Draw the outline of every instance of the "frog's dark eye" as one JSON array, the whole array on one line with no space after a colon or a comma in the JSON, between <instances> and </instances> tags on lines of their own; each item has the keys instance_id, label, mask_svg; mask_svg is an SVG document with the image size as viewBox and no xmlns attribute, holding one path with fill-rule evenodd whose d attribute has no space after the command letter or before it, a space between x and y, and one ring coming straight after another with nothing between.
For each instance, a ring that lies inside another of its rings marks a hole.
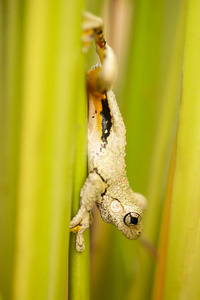
<instances>
[{"instance_id":1,"label":"frog's dark eye","mask_svg":"<svg viewBox=\"0 0 200 300\"><path fill-rule=\"evenodd\" d=\"M129 226L136 225L141 221L141 217L138 213L132 212L130 214L129 212L126 216L125 214L124 221L125 225Z\"/></svg>"},{"instance_id":2,"label":"frog's dark eye","mask_svg":"<svg viewBox=\"0 0 200 300\"><path fill-rule=\"evenodd\" d=\"M131 224L137 225L138 221L138 218L136 217L131 217Z\"/></svg>"}]
</instances>

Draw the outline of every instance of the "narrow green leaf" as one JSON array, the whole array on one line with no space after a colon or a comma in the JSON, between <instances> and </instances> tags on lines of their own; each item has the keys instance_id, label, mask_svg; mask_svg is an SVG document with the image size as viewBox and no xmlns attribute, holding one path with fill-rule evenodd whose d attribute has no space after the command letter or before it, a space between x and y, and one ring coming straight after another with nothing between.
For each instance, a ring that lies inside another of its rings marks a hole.
<instances>
[{"instance_id":1,"label":"narrow green leaf","mask_svg":"<svg viewBox=\"0 0 200 300\"><path fill-rule=\"evenodd\" d=\"M1 172L1 221L3 225L0 234L2 249L0 256L0 262L4 270L1 274L2 298L8 299L66 299L67 286L69 224L72 193L73 165L75 142L75 134L77 95L77 82L82 81L82 102L84 93L83 85L84 79L79 70L82 69L81 60L80 25L83 0L77 2L45 0L41 1L9 2L2 6L1 14L5 17L2 27L6 31L0 36L3 42L1 53L1 62L5 58L1 86L5 86L1 94L1 136L5 142L1 152L1 161L3 165ZM15 260L15 268L13 272L13 260ZM20 121L22 115L22 126Z\"/></svg>"},{"instance_id":2,"label":"narrow green leaf","mask_svg":"<svg viewBox=\"0 0 200 300\"><path fill-rule=\"evenodd\" d=\"M0 87L0 246L0 287L3 299L11 299L12 289L13 269L15 245L15 229L16 207L17 206L16 199L18 180L18 171L19 160L18 162L20 143L21 115L21 91L22 77L21 79L23 52L22 54L23 32L23 25L24 15L23 6L20 8L20 1L1 1L0 4Z\"/></svg>"},{"instance_id":3,"label":"narrow green leaf","mask_svg":"<svg viewBox=\"0 0 200 300\"><path fill-rule=\"evenodd\" d=\"M168 248L164 299L199 299L200 295L199 283L200 269L200 241L199 237L200 231L199 219L200 205L200 187L199 183L200 173L200 112L200 90L199 86L200 78L200 55L199 51L200 43L200 2L196 0L188 2L188 9L185 46L182 90L177 141L176 159L172 199L171 217Z\"/></svg>"},{"instance_id":4,"label":"narrow green leaf","mask_svg":"<svg viewBox=\"0 0 200 300\"><path fill-rule=\"evenodd\" d=\"M126 106L128 119L127 122L127 164L128 176L135 190L142 192L147 196L148 202L148 208L144 216L144 234L151 242L156 247L159 230L160 217L162 206L162 202L165 189L177 122L178 114L178 106L180 93L181 75L185 22L185 14L186 12L185 1L175 1L144 1L137 4L135 11L135 27L133 43L133 49L129 73L127 84L127 102ZM151 256L146 249L140 249L138 258L139 262L138 272L135 276L130 294L130 298L134 296L138 299L150 299L155 261Z\"/></svg>"},{"instance_id":5,"label":"narrow green leaf","mask_svg":"<svg viewBox=\"0 0 200 300\"><path fill-rule=\"evenodd\" d=\"M75 153L75 157L73 169L74 170L73 177L73 187L72 210L72 218L76 214L79 208L80 204L80 191L82 187L87 176L87 110L86 91L85 80L85 61L82 60L80 66L81 71L80 76L80 80L78 77L77 83L79 86L76 97L79 104L76 109L76 115L77 121L74 133L76 137ZM85 249L83 253L78 253L75 248L75 235L71 233L70 241L69 258L69 277L68 279L69 283L68 287L69 295L69 299L74 300L84 300L89 299L90 295L89 286L90 288L90 258L89 233L88 229L84 234Z\"/></svg>"}]
</instances>

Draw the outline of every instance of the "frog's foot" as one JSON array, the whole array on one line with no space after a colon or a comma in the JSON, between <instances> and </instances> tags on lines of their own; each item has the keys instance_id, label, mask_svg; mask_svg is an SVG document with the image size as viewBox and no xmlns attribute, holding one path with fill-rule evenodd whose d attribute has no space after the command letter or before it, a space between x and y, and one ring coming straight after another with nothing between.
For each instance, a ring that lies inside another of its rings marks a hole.
<instances>
[{"instance_id":1,"label":"frog's foot","mask_svg":"<svg viewBox=\"0 0 200 300\"><path fill-rule=\"evenodd\" d=\"M88 226L92 223L93 219L93 216L91 211L87 212L86 212L83 214L78 212L76 216L74 217L70 223L70 231L76 234L76 248L77 252L82 252L85 248L83 234L86 229L90 227Z\"/></svg>"},{"instance_id":2,"label":"frog's foot","mask_svg":"<svg viewBox=\"0 0 200 300\"><path fill-rule=\"evenodd\" d=\"M84 240L83 235L83 233L82 235L79 231L76 235L76 251L79 252L83 252L85 248Z\"/></svg>"},{"instance_id":3,"label":"frog's foot","mask_svg":"<svg viewBox=\"0 0 200 300\"><path fill-rule=\"evenodd\" d=\"M89 12L85 11L84 10L83 14L82 31L83 29L82 38L83 45L82 50L82 52L85 53L87 52L93 39L94 39L94 33L98 28L101 33L102 31L103 22L101 18L94 15Z\"/></svg>"},{"instance_id":4,"label":"frog's foot","mask_svg":"<svg viewBox=\"0 0 200 300\"><path fill-rule=\"evenodd\" d=\"M83 30L97 29L98 28L103 26L103 20L99 17L87 11L83 11L83 22L82 26Z\"/></svg>"},{"instance_id":5,"label":"frog's foot","mask_svg":"<svg viewBox=\"0 0 200 300\"><path fill-rule=\"evenodd\" d=\"M78 212L71 221L70 224L70 229L71 231L76 233L78 229L76 228L83 227L88 227L85 230L92 224L93 220L93 215L92 211L87 211L86 209L80 208Z\"/></svg>"}]
</instances>

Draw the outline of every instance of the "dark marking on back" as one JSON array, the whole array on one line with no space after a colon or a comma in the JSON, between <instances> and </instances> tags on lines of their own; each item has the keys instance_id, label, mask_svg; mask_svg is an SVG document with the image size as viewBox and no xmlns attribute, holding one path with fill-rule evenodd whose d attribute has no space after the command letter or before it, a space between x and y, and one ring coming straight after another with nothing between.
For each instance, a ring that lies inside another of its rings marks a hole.
<instances>
[{"instance_id":1,"label":"dark marking on back","mask_svg":"<svg viewBox=\"0 0 200 300\"><path fill-rule=\"evenodd\" d=\"M110 132L112 125L112 120L110 112L110 109L108 104L107 93L105 93L105 99L103 99L101 100L102 106L102 112L101 110L100 114L102 117L102 133L101 140L102 140L104 144L104 148L107 143L107 139L110 134Z\"/></svg>"},{"instance_id":2,"label":"dark marking on back","mask_svg":"<svg viewBox=\"0 0 200 300\"><path fill-rule=\"evenodd\" d=\"M105 188L105 190L101 195L101 197L105 196L107 191L107 188Z\"/></svg>"},{"instance_id":3,"label":"dark marking on back","mask_svg":"<svg viewBox=\"0 0 200 300\"><path fill-rule=\"evenodd\" d=\"M94 172L98 175L99 175L103 182L106 183L107 182L100 174L97 168L93 168L93 170L89 173L93 173Z\"/></svg>"}]
</instances>

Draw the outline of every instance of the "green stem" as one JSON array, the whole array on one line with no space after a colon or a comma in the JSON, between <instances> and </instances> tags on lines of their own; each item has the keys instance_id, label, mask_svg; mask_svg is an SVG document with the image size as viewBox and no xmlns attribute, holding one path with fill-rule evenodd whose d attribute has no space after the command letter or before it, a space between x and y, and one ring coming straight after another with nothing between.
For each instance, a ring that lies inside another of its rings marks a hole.
<instances>
[{"instance_id":1,"label":"green stem","mask_svg":"<svg viewBox=\"0 0 200 300\"><path fill-rule=\"evenodd\" d=\"M71 207L74 160L74 152L76 139L75 130L78 125L77 112L79 106L83 122L82 128L86 128L85 98L83 56L81 52L81 12L83 8L83 0L76 1L60 0L28 1L4 1L0 3L1 25L1 72L0 82L1 88L0 95L1 129L0 133L2 146L0 150L1 173L0 232L0 264L1 270L0 275L1 293L3 299L66 299L67 289L69 225L71 215ZM85 146L79 149L85 154L81 159L86 162ZM78 139L85 138L86 134L84 129ZM82 163L82 174L86 172L86 165ZM79 185L76 189L81 190Z\"/></svg>"},{"instance_id":2,"label":"green stem","mask_svg":"<svg viewBox=\"0 0 200 300\"><path fill-rule=\"evenodd\" d=\"M199 215L200 209L200 188L199 184L200 172L200 141L200 90L199 86L200 78L200 55L199 51L200 41L200 2L196 0L188 2L188 10L184 58L183 78L182 85L182 93L180 109L178 132L174 180L172 196L172 204L169 233L169 244L168 248L164 299L198 299L200 296L199 284L200 268L200 241L199 237L200 231Z\"/></svg>"}]
</instances>

